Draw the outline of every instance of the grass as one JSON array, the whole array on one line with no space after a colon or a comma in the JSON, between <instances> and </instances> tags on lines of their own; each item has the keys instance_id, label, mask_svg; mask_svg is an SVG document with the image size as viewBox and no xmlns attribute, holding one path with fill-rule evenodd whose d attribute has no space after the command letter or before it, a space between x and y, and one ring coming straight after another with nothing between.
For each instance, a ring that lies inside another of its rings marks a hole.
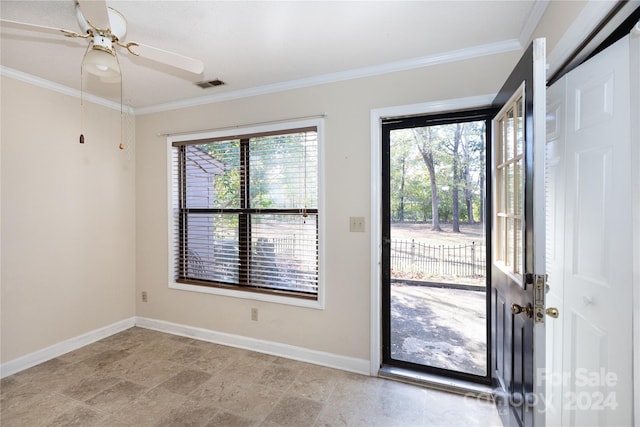
<instances>
[{"instance_id":1,"label":"grass","mask_svg":"<svg viewBox=\"0 0 640 427\"><path fill-rule=\"evenodd\" d=\"M485 233L483 224L460 224L461 233L454 233L452 230L452 224L441 224L442 231L432 231L430 223L391 223L391 238L394 240L412 240L431 245L443 245L447 246L471 244L473 241L477 244L485 244Z\"/></svg>"}]
</instances>

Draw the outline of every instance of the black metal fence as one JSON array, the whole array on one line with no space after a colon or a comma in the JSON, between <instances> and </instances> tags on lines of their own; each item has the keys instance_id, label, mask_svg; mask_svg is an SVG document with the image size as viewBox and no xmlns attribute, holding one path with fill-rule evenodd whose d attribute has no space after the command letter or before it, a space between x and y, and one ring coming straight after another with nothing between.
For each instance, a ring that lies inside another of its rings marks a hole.
<instances>
[{"instance_id":1,"label":"black metal fence","mask_svg":"<svg viewBox=\"0 0 640 427\"><path fill-rule=\"evenodd\" d=\"M486 273L486 246L474 243L463 245L430 245L419 242L404 240L392 240L390 253L392 276L433 276L484 277Z\"/></svg>"}]
</instances>

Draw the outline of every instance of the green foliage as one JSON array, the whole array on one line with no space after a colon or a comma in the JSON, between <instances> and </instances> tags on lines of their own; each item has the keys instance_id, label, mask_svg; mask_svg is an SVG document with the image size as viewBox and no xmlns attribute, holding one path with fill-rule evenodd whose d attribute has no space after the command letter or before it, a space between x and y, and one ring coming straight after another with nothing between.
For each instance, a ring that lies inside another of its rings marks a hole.
<instances>
[{"instance_id":1,"label":"green foliage","mask_svg":"<svg viewBox=\"0 0 640 427\"><path fill-rule=\"evenodd\" d=\"M317 170L318 150L315 132L302 132L298 133L271 136L249 138L249 147L248 182L250 207L259 209L278 208L316 208L318 204L317 197L318 175ZM216 208L240 208L242 175L241 154L241 140L229 140L227 141L215 141L198 147L219 163L221 170L215 172L213 182Z\"/></svg>"},{"instance_id":2,"label":"green foliage","mask_svg":"<svg viewBox=\"0 0 640 427\"><path fill-rule=\"evenodd\" d=\"M437 192L437 202L439 221L448 222L453 220L453 188L457 186L459 195L459 220L467 223L470 219L466 202L469 197L474 221L480 218L483 192L481 186L484 182L485 154L485 121L462 123L462 135L456 151L454 145L456 124L439 125L421 128L398 129L391 132L390 176L391 194L391 218L393 222L432 222L432 194L429 174L424 154L430 155L433 162ZM457 162L457 179L454 179L454 162Z\"/></svg>"},{"instance_id":3,"label":"green foliage","mask_svg":"<svg viewBox=\"0 0 640 427\"><path fill-rule=\"evenodd\" d=\"M240 206L240 160L239 156L240 148L240 140L231 140L229 141L220 141L200 146L200 149L204 151L215 160L219 162L223 172L215 176L214 185L215 203L215 207L222 208L236 208Z\"/></svg>"}]
</instances>

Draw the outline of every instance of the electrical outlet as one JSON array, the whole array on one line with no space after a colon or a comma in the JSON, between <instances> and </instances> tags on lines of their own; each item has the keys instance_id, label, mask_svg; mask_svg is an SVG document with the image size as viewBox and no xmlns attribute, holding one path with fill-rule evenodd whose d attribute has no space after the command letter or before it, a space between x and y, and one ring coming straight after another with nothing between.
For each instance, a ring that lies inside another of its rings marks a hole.
<instances>
[{"instance_id":1,"label":"electrical outlet","mask_svg":"<svg viewBox=\"0 0 640 427\"><path fill-rule=\"evenodd\" d=\"M254 321L258 321L258 309L256 308L251 308L251 320Z\"/></svg>"},{"instance_id":2,"label":"electrical outlet","mask_svg":"<svg viewBox=\"0 0 640 427\"><path fill-rule=\"evenodd\" d=\"M364 232L365 230L365 218L363 217L350 217L350 232Z\"/></svg>"},{"instance_id":3,"label":"electrical outlet","mask_svg":"<svg viewBox=\"0 0 640 427\"><path fill-rule=\"evenodd\" d=\"M142 302L147 302L148 300L148 296L146 291L142 291L141 298L142 298Z\"/></svg>"}]
</instances>

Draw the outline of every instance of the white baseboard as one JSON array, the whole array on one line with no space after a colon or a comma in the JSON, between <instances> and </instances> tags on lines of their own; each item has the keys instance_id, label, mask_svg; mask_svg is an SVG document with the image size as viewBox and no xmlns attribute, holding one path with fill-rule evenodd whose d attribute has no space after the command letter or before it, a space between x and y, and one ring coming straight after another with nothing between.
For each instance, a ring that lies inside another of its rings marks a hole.
<instances>
[{"instance_id":1,"label":"white baseboard","mask_svg":"<svg viewBox=\"0 0 640 427\"><path fill-rule=\"evenodd\" d=\"M136 317L136 326L205 341L249 350L310 363L365 375L370 375L370 360L361 359L313 350L300 347L236 335L159 320L141 317Z\"/></svg>"},{"instance_id":2,"label":"white baseboard","mask_svg":"<svg viewBox=\"0 0 640 427\"><path fill-rule=\"evenodd\" d=\"M361 359L308 349L300 347L236 335L159 320L142 317L132 317L69 339L10 361L0 365L0 378L6 377L57 357L107 337L135 326L224 345L245 349L310 363L365 375L370 375L370 360Z\"/></svg>"},{"instance_id":3,"label":"white baseboard","mask_svg":"<svg viewBox=\"0 0 640 427\"><path fill-rule=\"evenodd\" d=\"M106 326L66 340L7 362L0 365L0 378L6 377L52 359L122 331L135 326L136 317L131 317Z\"/></svg>"}]
</instances>

